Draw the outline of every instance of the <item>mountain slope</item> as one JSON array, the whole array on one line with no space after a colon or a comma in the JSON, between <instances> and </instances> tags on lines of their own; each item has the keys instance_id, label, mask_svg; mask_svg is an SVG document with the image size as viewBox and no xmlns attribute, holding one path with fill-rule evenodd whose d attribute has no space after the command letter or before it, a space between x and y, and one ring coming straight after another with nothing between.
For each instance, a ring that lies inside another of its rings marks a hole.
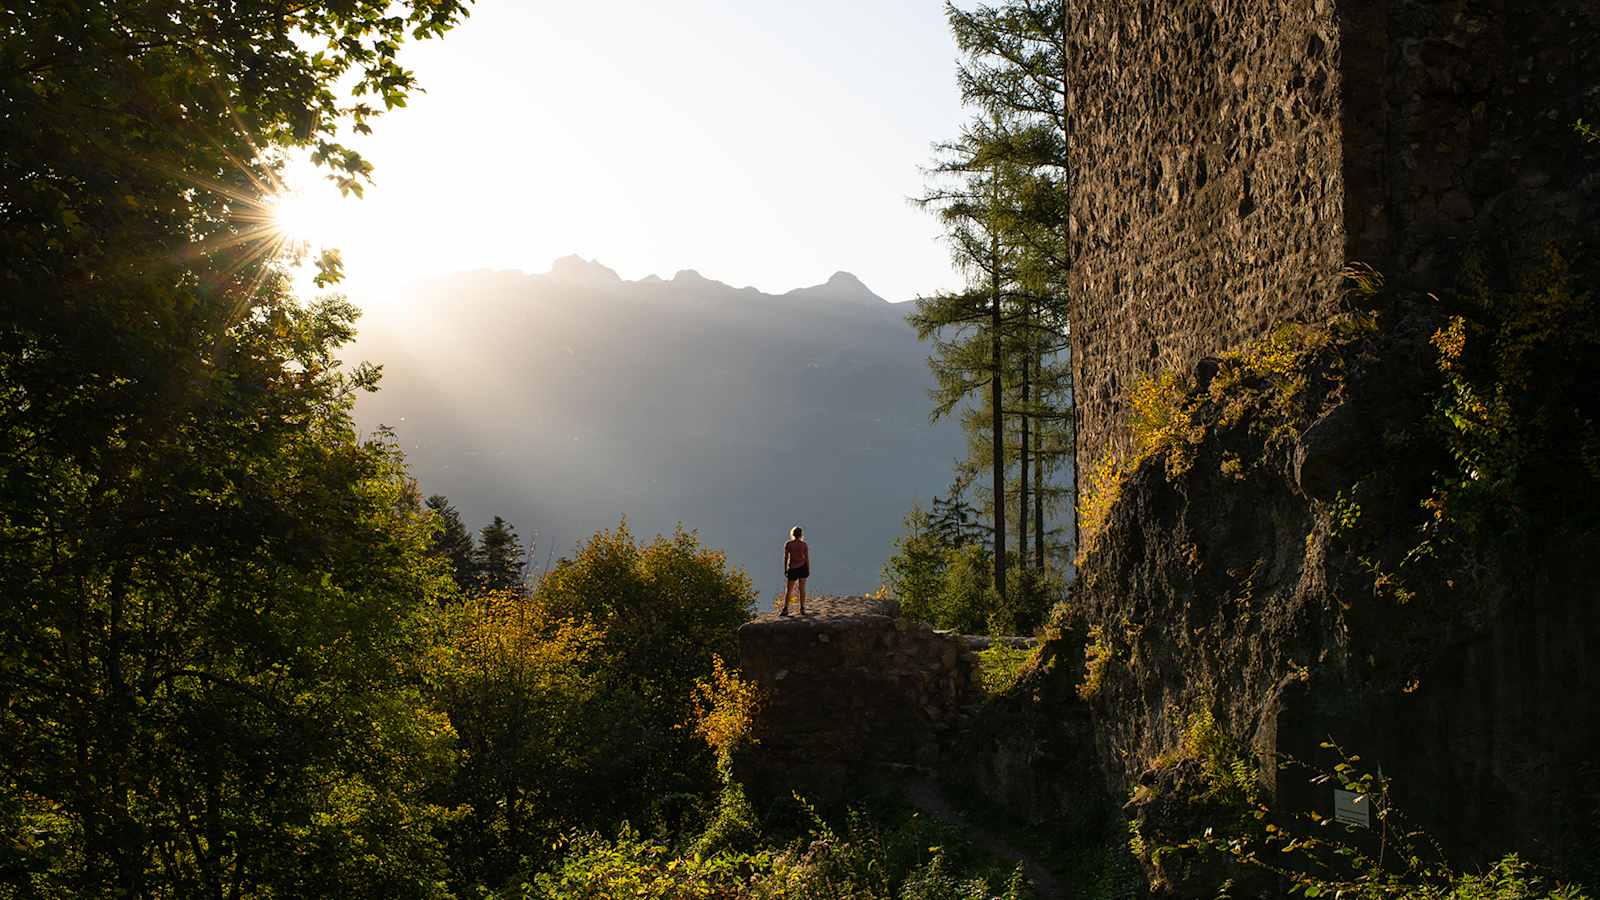
<instances>
[{"instance_id":1,"label":"mountain slope","mask_svg":"<svg viewBox=\"0 0 1600 900\"><path fill-rule=\"evenodd\" d=\"M751 573L763 594L780 585L781 546L790 525L801 524L813 546L813 591L858 592L872 589L911 501L943 491L964 443L954 425L928 425L926 349L902 319L907 308L887 303L848 273L837 273L825 283L775 296L706 279L694 271L627 282L603 266L568 256L543 275L482 271L429 282L408 297L370 311L351 357L384 364L383 390L359 401L360 427L393 426L425 491L449 494L471 524L502 514L539 541L537 569L552 548L558 557L595 530L627 518L634 532L646 537L682 522Z\"/></svg>"}]
</instances>

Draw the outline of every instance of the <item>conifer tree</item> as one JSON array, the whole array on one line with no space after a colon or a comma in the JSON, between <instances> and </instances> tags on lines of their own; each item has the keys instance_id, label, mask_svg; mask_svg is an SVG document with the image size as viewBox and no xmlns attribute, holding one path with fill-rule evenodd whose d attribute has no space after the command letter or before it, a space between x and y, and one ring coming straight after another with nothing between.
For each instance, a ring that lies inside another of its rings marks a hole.
<instances>
[{"instance_id":1,"label":"conifer tree","mask_svg":"<svg viewBox=\"0 0 1600 900\"><path fill-rule=\"evenodd\" d=\"M453 578L460 589L467 591L476 586L476 547L472 536L465 527L458 512L444 495L436 494L427 498L426 505L438 518L441 529L435 534L432 545L432 551L435 556L441 556L449 561Z\"/></svg>"},{"instance_id":2,"label":"conifer tree","mask_svg":"<svg viewBox=\"0 0 1600 900\"><path fill-rule=\"evenodd\" d=\"M526 588L525 551L514 527L499 516L495 516L491 524L481 529L475 556L475 564L478 583L483 590L523 592Z\"/></svg>"},{"instance_id":3,"label":"conifer tree","mask_svg":"<svg viewBox=\"0 0 1600 900\"><path fill-rule=\"evenodd\" d=\"M931 509L926 515L926 528L937 540L941 548L948 549L985 543L989 535L988 529L976 520L976 511L961 495L962 489L959 485L951 490L949 498L932 497Z\"/></svg>"},{"instance_id":4,"label":"conifer tree","mask_svg":"<svg viewBox=\"0 0 1600 900\"><path fill-rule=\"evenodd\" d=\"M1002 3L962 9L947 3L947 17L964 57L957 74L963 101L1003 126L976 135L982 146L971 148L1012 170L998 206L1006 217L1002 230L1017 260L1017 288L1012 299L1005 378L1009 390L1002 415L1016 418L1013 441L1006 443L1004 465L1017 467L1015 503L1021 557L1026 561L1029 508L1031 504L1035 566L1045 565L1045 512L1065 499L1069 490L1047 482L1048 476L1072 459L1073 417L1067 337L1068 215L1067 177L1068 97L1065 67L1068 11L1063 0L1006 0ZM987 456L983 442L973 446Z\"/></svg>"},{"instance_id":5,"label":"conifer tree","mask_svg":"<svg viewBox=\"0 0 1600 900\"><path fill-rule=\"evenodd\" d=\"M989 150L1005 126L998 118L975 120L958 140L938 147L940 156L929 175L942 183L918 201L936 212L945 228L955 262L968 278L968 289L918 298L915 311L908 317L922 339L934 343L930 366L936 379L934 419L948 415L970 397L986 393L988 436L991 447L1004 447L1003 388L1007 303L1016 282L1016 255L1005 229L1010 218L1001 203L1013 193L1017 169ZM992 496L1000 499L992 506L995 590L1004 598L1006 554L1004 450L993 454L990 472ZM971 422L972 409L963 418Z\"/></svg>"}]
</instances>

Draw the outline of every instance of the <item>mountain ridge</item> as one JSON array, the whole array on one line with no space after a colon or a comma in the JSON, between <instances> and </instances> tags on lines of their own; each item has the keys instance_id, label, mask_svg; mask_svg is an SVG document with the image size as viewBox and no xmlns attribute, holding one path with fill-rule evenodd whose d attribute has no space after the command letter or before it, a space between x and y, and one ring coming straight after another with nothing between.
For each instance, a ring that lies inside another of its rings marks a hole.
<instances>
[{"instance_id":1,"label":"mountain ridge","mask_svg":"<svg viewBox=\"0 0 1600 900\"><path fill-rule=\"evenodd\" d=\"M351 356L384 364L384 389L357 402L360 428L393 427L425 492L450 495L470 524L503 514L528 536L539 532L538 555L569 553L572 541L626 518L643 535L670 531L680 519L757 576L791 525L803 524L816 549L815 590L858 593L872 590L908 507L946 489L953 461L964 453L964 440L954 423L928 424L926 353L898 307L878 297L850 273L838 272L822 283L774 295L707 279L692 270L628 281L600 263L564 256L545 273L478 270L413 285L406 315L371 309Z\"/></svg>"},{"instance_id":2,"label":"mountain ridge","mask_svg":"<svg viewBox=\"0 0 1600 900\"><path fill-rule=\"evenodd\" d=\"M679 269L668 279L654 273L635 279L624 279L613 269L596 259L585 258L577 254L567 254L552 261L546 272L530 272L518 269L484 269L447 274L439 278L448 279L483 272L502 274L516 274L571 282L614 285L663 284L700 285L712 290L722 288L737 292L755 292L767 297L820 297L853 299L893 306L898 305L871 290L857 275L845 270L837 270L821 283L796 287L779 293L770 293L750 285L737 286L705 276L696 268Z\"/></svg>"}]
</instances>

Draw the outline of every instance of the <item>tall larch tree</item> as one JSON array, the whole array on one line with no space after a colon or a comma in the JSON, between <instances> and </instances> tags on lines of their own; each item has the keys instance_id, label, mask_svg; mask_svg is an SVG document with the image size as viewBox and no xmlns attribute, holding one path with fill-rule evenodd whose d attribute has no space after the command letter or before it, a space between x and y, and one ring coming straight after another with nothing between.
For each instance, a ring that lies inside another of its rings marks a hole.
<instances>
[{"instance_id":1,"label":"tall larch tree","mask_svg":"<svg viewBox=\"0 0 1600 900\"><path fill-rule=\"evenodd\" d=\"M996 119L978 118L957 141L939 145L939 158L928 173L935 186L918 201L936 213L945 229L955 263L967 277L968 289L919 298L909 319L921 338L934 344L929 366L935 377L933 418L944 418L981 393L989 447L1005 447L1004 386L1009 304L1016 283L1017 253L1007 229L1013 217L1004 205L1014 193L1018 171L1003 157L990 152L1005 124ZM1006 591L1005 455L1002 448L991 453L990 488L992 495L994 588L1003 598ZM964 420L971 426L979 412L966 406Z\"/></svg>"},{"instance_id":2,"label":"tall larch tree","mask_svg":"<svg viewBox=\"0 0 1600 900\"><path fill-rule=\"evenodd\" d=\"M1032 462L1032 478L1019 472L1019 482L1032 481L1018 495L1019 516L1025 516L1032 501L1035 566L1045 565L1045 514L1066 492L1046 484L1047 474L1072 461L1060 448L1073 442L1073 413L1067 349L1067 279L1070 269L1067 179L1068 87L1065 68L1068 8L1064 0L1010 0L997 5L982 4L966 9L947 4L947 15L963 57L957 76L964 102L1009 124L1009 128L993 131L986 153L1004 159L1018 171L1005 207L1013 217L1007 229L1023 259L1021 280L1030 299L1024 302L1019 340L1025 350L1007 370L1020 387L1007 414L1022 417L1017 455L1021 471ZM1028 397L1019 396L1024 383Z\"/></svg>"}]
</instances>

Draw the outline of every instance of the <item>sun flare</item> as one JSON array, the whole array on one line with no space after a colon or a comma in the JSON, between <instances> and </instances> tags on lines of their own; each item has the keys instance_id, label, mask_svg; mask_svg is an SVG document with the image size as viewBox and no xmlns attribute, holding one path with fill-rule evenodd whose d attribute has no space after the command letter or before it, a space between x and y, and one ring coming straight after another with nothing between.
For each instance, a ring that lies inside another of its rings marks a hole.
<instances>
[{"instance_id":1,"label":"sun flare","mask_svg":"<svg viewBox=\"0 0 1600 900\"><path fill-rule=\"evenodd\" d=\"M303 191L296 190L284 193L273 201L271 207L271 218L274 230L284 239L290 242L317 245L328 244L334 236L331 232L334 217L327 204Z\"/></svg>"}]
</instances>

